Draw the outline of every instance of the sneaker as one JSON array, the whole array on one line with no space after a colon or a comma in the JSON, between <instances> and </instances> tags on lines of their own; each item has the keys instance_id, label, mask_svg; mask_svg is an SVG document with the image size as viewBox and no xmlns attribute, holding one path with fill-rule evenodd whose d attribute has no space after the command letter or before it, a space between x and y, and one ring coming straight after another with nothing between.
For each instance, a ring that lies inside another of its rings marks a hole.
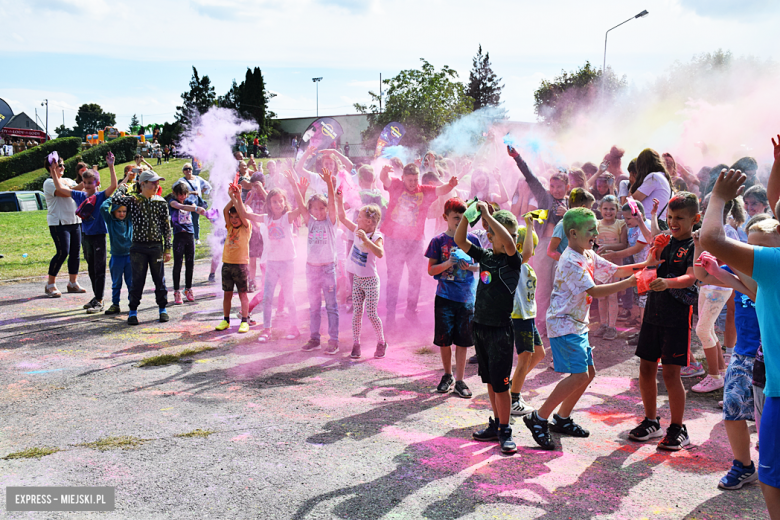
<instances>
[{"instance_id":1,"label":"sneaker","mask_svg":"<svg viewBox=\"0 0 780 520\"><path fill-rule=\"evenodd\" d=\"M471 391L464 381L460 380L455 382L454 393L463 398L470 399L473 395Z\"/></svg>"},{"instance_id":2,"label":"sneaker","mask_svg":"<svg viewBox=\"0 0 780 520\"><path fill-rule=\"evenodd\" d=\"M688 366L682 367L681 372L681 378L688 378L701 376L707 374L701 363L693 361Z\"/></svg>"},{"instance_id":3,"label":"sneaker","mask_svg":"<svg viewBox=\"0 0 780 520\"><path fill-rule=\"evenodd\" d=\"M631 311L625 309L618 311L618 315L617 319L622 321L625 320L629 319L631 316Z\"/></svg>"},{"instance_id":4,"label":"sneaker","mask_svg":"<svg viewBox=\"0 0 780 520\"><path fill-rule=\"evenodd\" d=\"M159 315L159 322L163 323L166 322L170 321L170 317L167 312L161 312Z\"/></svg>"},{"instance_id":5,"label":"sneaker","mask_svg":"<svg viewBox=\"0 0 780 520\"><path fill-rule=\"evenodd\" d=\"M299 330L295 327L293 327L285 337L285 339L290 340L298 339L301 335Z\"/></svg>"},{"instance_id":6,"label":"sneaker","mask_svg":"<svg viewBox=\"0 0 780 520\"><path fill-rule=\"evenodd\" d=\"M250 326L254 326L257 325L256 319L252 318L252 314L248 314L247 317L247 322ZM243 317L240 310L236 312L236 316L240 321Z\"/></svg>"},{"instance_id":7,"label":"sneaker","mask_svg":"<svg viewBox=\"0 0 780 520\"><path fill-rule=\"evenodd\" d=\"M136 315L134 315L128 317L127 322L128 325L138 325L139 323L138 319Z\"/></svg>"},{"instance_id":8,"label":"sneaker","mask_svg":"<svg viewBox=\"0 0 780 520\"><path fill-rule=\"evenodd\" d=\"M683 425L671 424L667 429L666 434L659 444L657 448L672 451L678 451L684 447L689 445L690 441L687 430L687 426Z\"/></svg>"},{"instance_id":9,"label":"sneaker","mask_svg":"<svg viewBox=\"0 0 780 520\"><path fill-rule=\"evenodd\" d=\"M255 283L253 280L248 286L247 291L251 293L253 293L257 291L257 288Z\"/></svg>"},{"instance_id":10,"label":"sneaker","mask_svg":"<svg viewBox=\"0 0 780 520\"><path fill-rule=\"evenodd\" d=\"M196 246L197 245L201 245L202 244L201 239L200 241L199 239L195 241Z\"/></svg>"},{"instance_id":11,"label":"sneaker","mask_svg":"<svg viewBox=\"0 0 780 520\"><path fill-rule=\"evenodd\" d=\"M646 417L639 425L629 432L628 438L632 440L641 442L664 436L660 424L660 417L657 417L657 420L652 420Z\"/></svg>"},{"instance_id":12,"label":"sneaker","mask_svg":"<svg viewBox=\"0 0 780 520\"><path fill-rule=\"evenodd\" d=\"M223 331L227 329L230 326L228 321L224 319L215 327L215 330L219 331Z\"/></svg>"},{"instance_id":13,"label":"sneaker","mask_svg":"<svg viewBox=\"0 0 780 520\"><path fill-rule=\"evenodd\" d=\"M109 315L119 314L121 311L119 305L112 304L109 308L109 309L104 312L104 314Z\"/></svg>"},{"instance_id":14,"label":"sneaker","mask_svg":"<svg viewBox=\"0 0 780 520\"><path fill-rule=\"evenodd\" d=\"M604 335L609 328L607 324L601 324L596 330L596 331L589 333L596 337L600 337Z\"/></svg>"},{"instance_id":15,"label":"sneaker","mask_svg":"<svg viewBox=\"0 0 780 520\"><path fill-rule=\"evenodd\" d=\"M630 319L625 322L626 327L631 328L641 328L642 322L637 318L632 318L634 319Z\"/></svg>"},{"instance_id":16,"label":"sneaker","mask_svg":"<svg viewBox=\"0 0 780 520\"><path fill-rule=\"evenodd\" d=\"M384 343L378 343L374 354L374 358L380 359L385 357L386 353L387 344L386 342Z\"/></svg>"},{"instance_id":17,"label":"sneaker","mask_svg":"<svg viewBox=\"0 0 780 520\"><path fill-rule=\"evenodd\" d=\"M498 435L498 439L501 450L502 453L509 454L513 454L517 452L517 447L512 437L512 430L511 426L507 425L499 428Z\"/></svg>"},{"instance_id":18,"label":"sneaker","mask_svg":"<svg viewBox=\"0 0 780 520\"><path fill-rule=\"evenodd\" d=\"M614 340L616 339L618 334L616 328L612 327L608 327L606 331L604 333L603 338L606 340Z\"/></svg>"},{"instance_id":19,"label":"sneaker","mask_svg":"<svg viewBox=\"0 0 780 520\"><path fill-rule=\"evenodd\" d=\"M523 417L523 420L528 429L530 430L535 441L539 446L546 450L551 450L555 449L555 445L549 431L548 421L540 419L535 411L534 412Z\"/></svg>"},{"instance_id":20,"label":"sneaker","mask_svg":"<svg viewBox=\"0 0 780 520\"><path fill-rule=\"evenodd\" d=\"M193 302L195 301L194 294L192 290L193 289L186 289L185 292L185 297L188 302Z\"/></svg>"},{"instance_id":21,"label":"sneaker","mask_svg":"<svg viewBox=\"0 0 780 520\"><path fill-rule=\"evenodd\" d=\"M584 438L589 437L589 431L574 422L571 417L564 419L557 414L553 414L553 420L549 422L549 429L554 432L576 437Z\"/></svg>"},{"instance_id":22,"label":"sneaker","mask_svg":"<svg viewBox=\"0 0 780 520\"><path fill-rule=\"evenodd\" d=\"M529 406L524 400L521 395L517 401L512 402L510 412L512 416L524 416L534 411L533 407Z\"/></svg>"},{"instance_id":23,"label":"sneaker","mask_svg":"<svg viewBox=\"0 0 780 520\"><path fill-rule=\"evenodd\" d=\"M216 283L215 273L210 273L208 277L207 282L208 284L212 284Z\"/></svg>"},{"instance_id":24,"label":"sneaker","mask_svg":"<svg viewBox=\"0 0 780 520\"><path fill-rule=\"evenodd\" d=\"M468 364L478 364L478 356L476 355L472 356L468 359Z\"/></svg>"},{"instance_id":25,"label":"sneaker","mask_svg":"<svg viewBox=\"0 0 780 520\"><path fill-rule=\"evenodd\" d=\"M242 321L239 327L238 332L241 333L245 333L249 332L249 326L248 322L244 321Z\"/></svg>"},{"instance_id":26,"label":"sneaker","mask_svg":"<svg viewBox=\"0 0 780 520\"><path fill-rule=\"evenodd\" d=\"M631 346L638 346L639 339L638 335L636 336L631 338L627 340L626 341L626 345Z\"/></svg>"},{"instance_id":27,"label":"sneaker","mask_svg":"<svg viewBox=\"0 0 780 520\"><path fill-rule=\"evenodd\" d=\"M339 352L339 345L337 341L330 340L327 347L325 348L324 353L330 355L334 355Z\"/></svg>"},{"instance_id":28,"label":"sneaker","mask_svg":"<svg viewBox=\"0 0 780 520\"><path fill-rule=\"evenodd\" d=\"M45 295L51 298L57 298L61 297L61 293L54 284L47 284L45 287Z\"/></svg>"},{"instance_id":29,"label":"sneaker","mask_svg":"<svg viewBox=\"0 0 780 520\"><path fill-rule=\"evenodd\" d=\"M307 343L302 347L301 351L308 352L321 349L320 348L320 340L312 338L307 341Z\"/></svg>"},{"instance_id":30,"label":"sneaker","mask_svg":"<svg viewBox=\"0 0 780 520\"><path fill-rule=\"evenodd\" d=\"M472 436L473 439L478 441L485 442L498 440L499 436L498 428L499 426L497 420L496 422L492 416L489 419L488 427L482 430L473 433Z\"/></svg>"},{"instance_id":31,"label":"sneaker","mask_svg":"<svg viewBox=\"0 0 780 520\"><path fill-rule=\"evenodd\" d=\"M83 305L83 309L88 310L93 307L96 303L97 302L96 298L93 297L88 303Z\"/></svg>"},{"instance_id":32,"label":"sneaker","mask_svg":"<svg viewBox=\"0 0 780 520\"><path fill-rule=\"evenodd\" d=\"M174 290L174 303L175 305L179 305L183 303L181 291L176 290L175 292Z\"/></svg>"},{"instance_id":33,"label":"sneaker","mask_svg":"<svg viewBox=\"0 0 780 520\"><path fill-rule=\"evenodd\" d=\"M96 314L104 311L104 305L102 301L95 301L94 305L86 310L87 315L88 314Z\"/></svg>"},{"instance_id":34,"label":"sneaker","mask_svg":"<svg viewBox=\"0 0 780 520\"><path fill-rule=\"evenodd\" d=\"M454 379L452 374L447 374L445 373L442 377L440 382L436 390L439 393L448 393L454 383Z\"/></svg>"},{"instance_id":35,"label":"sneaker","mask_svg":"<svg viewBox=\"0 0 780 520\"><path fill-rule=\"evenodd\" d=\"M705 378L691 388L692 391L698 393L707 393L715 391L724 388L724 381L723 377L721 377L716 379L708 374Z\"/></svg>"},{"instance_id":36,"label":"sneaker","mask_svg":"<svg viewBox=\"0 0 780 520\"><path fill-rule=\"evenodd\" d=\"M83 288L76 282L75 284L68 283L67 288L67 292L70 293L86 293L86 290Z\"/></svg>"},{"instance_id":37,"label":"sneaker","mask_svg":"<svg viewBox=\"0 0 780 520\"><path fill-rule=\"evenodd\" d=\"M361 357L361 348L360 344L354 342L353 347L350 356L351 358L356 359Z\"/></svg>"},{"instance_id":38,"label":"sneaker","mask_svg":"<svg viewBox=\"0 0 780 520\"><path fill-rule=\"evenodd\" d=\"M728 352L724 352L723 354L724 362L727 368L730 364L730 362L732 357L732 353Z\"/></svg>"},{"instance_id":39,"label":"sneaker","mask_svg":"<svg viewBox=\"0 0 780 520\"><path fill-rule=\"evenodd\" d=\"M744 485L757 480L758 476L754 463L751 462L750 466L744 466L739 460L734 460L732 467L728 473L719 481L718 486L719 488L728 490L739 489Z\"/></svg>"},{"instance_id":40,"label":"sneaker","mask_svg":"<svg viewBox=\"0 0 780 520\"><path fill-rule=\"evenodd\" d=\"M271 329L269 328L264 328L258 337L258 342L263 343L268 342L271 336Z\"/></svg>"},{"instance_id":41,"label":"sneaker","mask_svg":"<svg viewBox=\"0 0 780 520\"><path fill-rule=\"evenodd\" d=\"M634 339L639 337L640 333L638 331L633 333L625 335L626 339Z\"/></svg>"}]
</instances>

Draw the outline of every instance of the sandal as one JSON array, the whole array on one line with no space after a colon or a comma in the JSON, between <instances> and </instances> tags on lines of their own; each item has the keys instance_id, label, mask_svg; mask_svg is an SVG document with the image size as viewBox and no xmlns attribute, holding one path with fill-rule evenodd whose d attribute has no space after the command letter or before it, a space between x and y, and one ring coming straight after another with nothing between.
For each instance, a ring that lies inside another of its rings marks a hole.
<instances>
[{"instance_id":1,"label":"sandal","mask_svg":"<svg viewBox=\"0 0 780 520\"><path fill-rule=\"evenodd\" d=\"M45 287L45 293L48 297L53 298L57 298L61 297L61 293L57 288L55 284L47 284Z\"/></svg>"}]
</instances>

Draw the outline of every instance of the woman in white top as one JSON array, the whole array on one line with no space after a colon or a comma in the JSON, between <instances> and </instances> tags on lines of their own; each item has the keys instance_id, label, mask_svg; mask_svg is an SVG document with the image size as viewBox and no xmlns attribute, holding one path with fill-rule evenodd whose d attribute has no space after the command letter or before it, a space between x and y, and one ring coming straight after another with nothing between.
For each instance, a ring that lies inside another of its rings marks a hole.
<instances>
[{"instance_id":1,"label":"woman in white top","mask_svg":"<svg viewBox=\"0 0 780 520\"><path fill-rule=\"evenodd\" d=\"M212 188L211 184L201 177L193 175L193 167L191 163L187 162L182 167L183 176L176 182L185 182L185 185L188 186L190 195L187 200L188 204L198 205L197 197L203 198L204 196L209 194ZM196 211L191 213L196 244L200 245L199 234L199 215Z\"/></svg>"},{"instance_id":2,"label":"woman in white top","mask_svg":"<svg viewBox=\"0 0 780 520\"><path fill-rule=\"evenodd\" d=\"M659 209L658 220L666 220L668 202L672 196L671 179L666 169L665 163L658 152L649 148L642 151L636 159L636 182L631 186L630 193L635 200L639 201L659 199Z\"/></svg>"},{"instance_id":3,"label":"woman in white top","mask_svg":"<svg viewBox=\"0 0 780 520\"><path fill-rule=\"evenodd\" d=\"M47 222L57 251L50 262L48 273L48 282L45 288L45 295L55 298L61 296L61 292L56 288L56 278L62 265L67 261L69 277L67 292L72 293L83 293L87 291L78 285L77 278L78 274L81 240L81 220L76 214L77 207L75 201L70 197L56 197L53 179L47 179L43 184L43 190L47 204ZM65 185L70 188L74 188L77 184L71 179L63 178L64 162L58 155L56 151L47 156L44 165L52 177L56 177Z\"/></svg>"}]
</instances>

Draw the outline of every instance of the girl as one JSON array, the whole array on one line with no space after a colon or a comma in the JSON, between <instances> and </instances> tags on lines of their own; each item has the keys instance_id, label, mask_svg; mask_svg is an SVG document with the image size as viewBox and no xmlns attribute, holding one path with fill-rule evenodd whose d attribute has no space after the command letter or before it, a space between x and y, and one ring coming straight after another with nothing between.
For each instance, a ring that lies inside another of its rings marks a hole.
<instances>
[{"instance_id":1,"label":"girl","mask_svg":"<svg viewBox=\"0 0 780 520\"><path fill-rule=\"evenodd\" d=\"M183 304L182 294L180 290L180 279L182 263L185 262L185 297L188 302L194 302L194 295L192 289L192 278L194 270L195 243L192 213L205 215L205 209L193 204L184 204L190 193L188 186L180 180L172 187L172 195L169 199L169 205L173 234L173 252L174 264L173 269L174 305Z\"/></svg>"},{"instance_id":2,"label":"girl","mask_svg":"<svg viewBox=\"0 0 780 520\"><path fill-rule=\"evenodd\" d=\"M340 188L354 168L354 164L349 159L336 150L330 149L321 150L317 153L315 146L310 146L300 160L295 163L295 172L302 178L307 178L315 192L320 193L325 193L327 188L321 179L325 169L332 173L336 178L336 187ZM303 167L309 158L316 153L318 154L315 163L315 172L307 170ZM345 195L348 203L353 202L357 194L357 190L350 189L348 193Z\"/></svg>"},{"instance_id":3,"label":"girl","mask_svg":"<svg viewBox=\"0 0 780 520\"><path fill-rule=\"evenodd\" d=\"M744 208L748 218L752 218L759 214L766 214L771 216L773 214L770 208L766 189L762 186L758 184L746 190L743 195ZM747 243L747 235L744 223L737 229L740 241Z\"/></svg>"},{"instance_id":4,"label":"girl","mask_svg":"<svg viewBox=\"0 0 780 520\"><path fill-rule=\"evenodd\" d=\"M649 148L642 151L636 159L636 180L630 188L630 195L636 200L641 202L647 199L651 201L658 198L660 205L660 212L657 218L662 221L666 221L666 212L669 201L672 197L672 182L664 162L658 152Z\"/></svg>"},{"instance_id":5,"label":"girl","mask_svg":"<svg viewBox=\"0 0 780 520\"><path fill-rule=\"evenodd\" d=\"M385 341L382 324L377 311L380 286L376 263L376 258L382 258L384 254L383 243L383 236L377 229L381 216L381 208L372 204L361 207L355 223L348 219L344 208L343 194L339 190L335 195L340 222L349 230L355 233L355 241L347 260L347 271L354 274L353 283L353 347L350 357L357 360L361 355L360 340L364 302L366 306L366 312L374 327L378 341L374 357L381 358L385 357L387 345Z\"/></svg>"},{"instance_id":6,"label":"girl","mask_svg":"<svg viewBox=\"0 0 780 520\"><path fill-rule=\"evenodd\" d=\"M568 172L569 183L570 189L579 188L587 188L587 180L584 172L580 169L573 169Z\"/></svg>"},{"instance_id":7,"label":"girl","mask_svg":"<svg viewBox=\"0 0 780 520\"><path fill-rule=\"evenodd\" d=\"M610 251L621 251L627 248L628 244L626 221L617 219L617 214L620 209L617 198L613 195L607 195L600 201L599 210L603 218L598 221L598 235L597 239L598 253L603 254ZM594 335L603 337L608 340L614 340L617 336L616 324L618 315L618 296L616 292L606 298L606 306L603 298L599 303L599 308L602 324Z\"/></svg>"},{"instance_id":8,"label":"girl","mask_svg":"<svg viewBox=\"0 0 780 520\"><path fill-rule=\"evenodd\" d=\"M487 171L483 168L477 168L472 172L470 192L468 200L472 200L475 198L488 202L493 202L500 204L507 202L509 198L501 180L499 171L496 167L493 172L493 178L499 189L499 193L490 193L491 179Z\"/></svg>"},{"instance_id":9,"label":"girl","mask_svg":"<svg viewBox=\"0 0 780 520\"><path fill-rule=\"evenodd\" d=\"M595 182L595 186L592 191L596 202L593 208L594 212L599 219L603 218L600 213L601 200L608 196L616 196L615 185L615 177L611 174L607 172L598 177Z\"/></svg>"},{"instance_id":10,"label":"girl","mask_svg":"<svg viewBox=\"0 0 780 520\"><path fill-rule=\"evenodd\" d=\"M557 262L562 254L568 246L568 240L564 232L562 219L556 225L546 251L547 256ZM595 201L593 196L590 192L583 188L575 188L571 190L568 199L569 209L579 207L584 207L589 208L593 205Z\"/></svg>"},{"instance_id":11,"label":"girl","mask_svg":"<svg viewBox=\"0 0 780 520\"><path fill-rule=\"evenodd\" d=\"M265 213L265 202L268 194L264 188L265 177L262 173L256 172L251 176L250 180L251 188L246 198L245 205L250 209L252 213L259 215ZM257 262L262 256L264 246L262 236L259 230L253 229L250 239L249 248L250 259L249 262L249 281L248 292L255 292L257 289L256 279L257 267ZM261 265L261 272L265 271Z\"/></svg>"}]
</instances>

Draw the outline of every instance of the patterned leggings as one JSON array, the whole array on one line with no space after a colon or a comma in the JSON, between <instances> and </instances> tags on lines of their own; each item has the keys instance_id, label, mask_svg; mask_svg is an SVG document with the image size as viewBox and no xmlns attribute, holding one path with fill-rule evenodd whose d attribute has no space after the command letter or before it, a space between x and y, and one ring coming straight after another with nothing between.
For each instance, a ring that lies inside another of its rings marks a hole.
<instances>
[{"instance_id":1,"label":"patterned leggings","mask_svg":"<svg viewBox=\"0 0 780 520\"><path fill-rule=\"evenodd\" d=\"M360 344L364 302L365 302L367 315L371 321L376 333L378 342L385 343L382 324L377 311L379 296L380 282L378 277L361 277L355 276L353 280L352 291L353 305L354 303L352 324L353 334L353 343Z\"/></svg>"}]
</instances>

